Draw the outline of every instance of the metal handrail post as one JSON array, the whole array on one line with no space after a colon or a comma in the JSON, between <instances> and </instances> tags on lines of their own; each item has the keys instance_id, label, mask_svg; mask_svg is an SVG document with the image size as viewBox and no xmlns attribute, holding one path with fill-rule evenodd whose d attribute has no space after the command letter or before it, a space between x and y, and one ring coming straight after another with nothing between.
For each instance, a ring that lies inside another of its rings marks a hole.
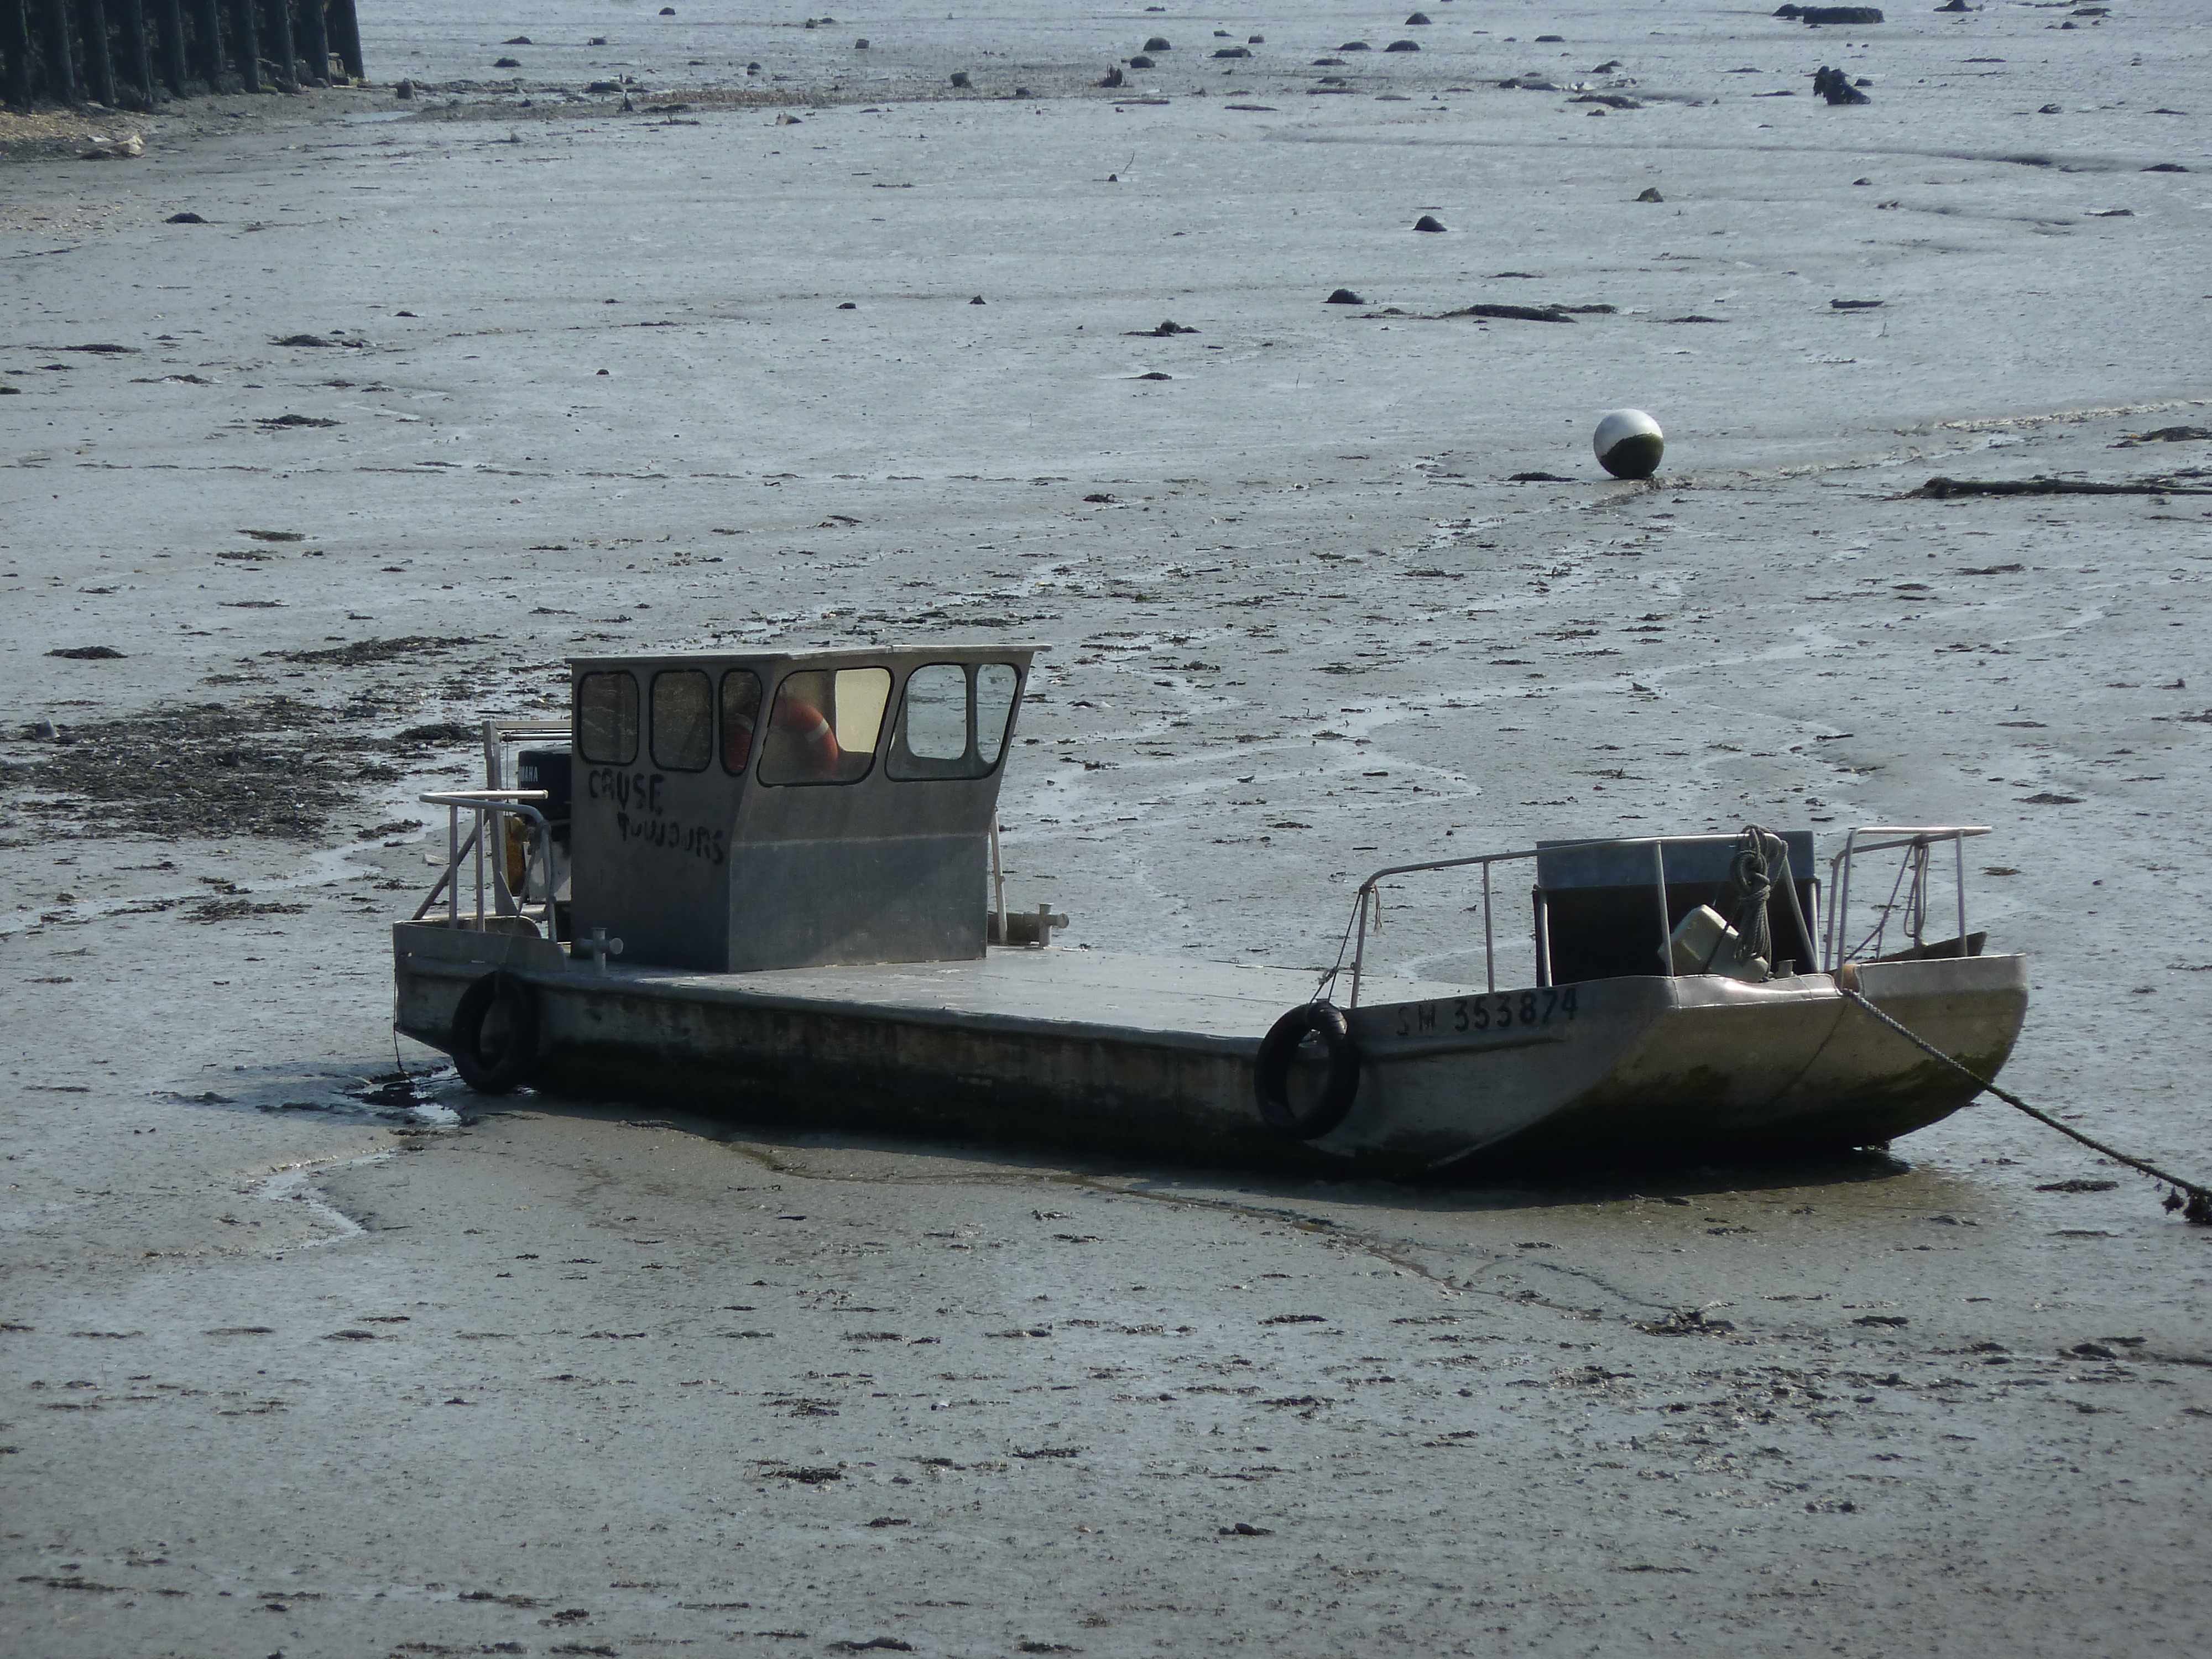
<instances>
[{"instance_id":1,"label":"metal handrail post","mask_svg":"<svg viewBox=\"0 0 2212 1659\"><path fill-rule=\"evenodd\" d=\"M1363 885L1358 898L1355 923L1355 954L1350 1006L1357 1009L1364 966L1364 938L1366 930L1366 913L1370 888Z\"/></svg>"},{"instance_id":2,"label":"metal handrail post","mask_svg":"<svg viewBox=\"0 0 2212 1659\"><path fill-rule=\"evenodd\" d=\"M1000 823L994 811L990 831L989 847L992 879L994 890L993 903L998 941L1004 947L1008 942Z\"/></svg>"},{"instance_id":3,"label":"metal handrail post","mask_svg":"<svg viewBox=\"0 0 2212 1659\"><path fill-rule=\"evenodd\" d=\"M446 884L448 903L448 927L457 929L459 925L458 867L461 854L458 829L459 805L448 802L449 821L448 842L449 857L446 874Z\"/></svg>"},{"instance_id":4,"label":"metal handrail post","mask_svg":"<svg viewBox=\"0 0 2212 1659\"><path fill-rule=\"evenodd\" d=\"M1492 909L1492 863L1486 860L1481 866L1483 880L1483 908L1486 956L1486 990L1495 993L1494 946Z\"/></svg>"},{"instance_id":5,"label":"metal handrail post","mask_svg":"<svg viewBox=\"0 0 2212 1659\"><path fill-rule=\"evenodd\" d=\"M1840 854L1831 860L1831 872L1824 908L1824 924L1820 946L1821 971L1833 972L1835 968L1833 939L1835 927L1837 889L1840 876Z\"/></svg>"},{"instance_id":6,"label":"metal handrail post","mask_svg":"<svg viewBox=\"0 0 2212 1659\"><path fill-rule=\"evenodd\" d=\"M1855 827L1847 834L1844 849L1838 856L1841 873L1832 872L1832 885L1834 889L1834 959L1831 964L1831 971L1841 969L1843 955L1848 951L1849 909L1850 887L1854 869L1858 828Z\"/></svg>"},{"instance_id":7,"label":"metal handrail post","mask_svg":"<svg viewBox=\"0 0 2212 1659\"><path fill-rule=\"evenodd\" d=\"M1669 914L1667 896L1662 842L1654 841L1652 844L1661 934L1660 950L1667 976L1674 976Z\"/></svg>"},{"instance_id":8,"label":"metal handrail post","mask_svg":"<svg viewBox=\"0 0 2212 1659\"><path fill-rule=\"evenodd\" d=\"M475 925L477 931L483 931L484 915L485 871L484 844L489 823L493 821L483 805L473 807L475 830L473 867L475 891Z\"/></svg>"},{"instance_id":9,"label":"metal handrail post","mask_svg":"<svg viewBox=\"0 0 2212 1659\"><path fill-rule=\"evenodd\" d=\"M1780 860L1783 883L1791 914L1798 929L1800 937L1806 940L1809 950L1813 944L1812 935L1796 890L1794 876L1785 843Z\"/></svg>"},{"instance_id":10,"label":"metal handrail post","mask_svg":"<svg viewBox=\"0 0 2212 1659\"><path fill-rule=\"evenodd\" d=\"M1958 927L1957 937L1960 942L1960 954L1962 958L1968 953L1966 907L1964 881L1963 851L1964 836L1954 833L1952 837L1954 848L1954 885Z\"/></svg>"}]
</instances>

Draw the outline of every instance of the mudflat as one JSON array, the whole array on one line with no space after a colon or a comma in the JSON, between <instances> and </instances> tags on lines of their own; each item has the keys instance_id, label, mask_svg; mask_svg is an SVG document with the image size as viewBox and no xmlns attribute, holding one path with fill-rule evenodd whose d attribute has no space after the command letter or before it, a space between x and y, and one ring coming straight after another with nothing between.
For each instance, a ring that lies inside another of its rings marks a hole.
<instances>
[{"instance_id":1,"label":"mudflat","mask_svg":"<svg viewBox=\"0 0 2212 1659\"><path fill-rule=\"evenodd\" d=\"M0 1112L0 1625L23 1655L1275 1652L2084 1653L2193 1640L2205 1619L2212 1235L2164 1215L2152 1186L1992 1103L1863 1158L1419 1187L1304 1183L467 1091L391 1030L387 921L415 908L444 831L416 795L474 779L473 721L566 708L566 656L649 647L1018 637L1047 644L1005 784L1010 900L1069 914L1065 945L1319 969L1368 869L1564 835L1972 821L1972 918L2035 971L2011 1088L2095 1133L2203 1177L2212 798L2212 398L2203 349L2212 63L2192 9L1999 6L1828 27L1698 4L1358 14L1290 3L1239 17L941 15L894 3L827 22L550 0L492 24L416 3L365 9L372 88L25 124L0 171L1 960L9 1019ZM1480 971L1472 892L1443 879L1390 893L1382 970L1444 981ZM1607 478L1588 448L1601 412L1646 409L1668 434L1650 484ZM2130 485L2122 494L1929 492L1936 478ZM81 138L129 127L144 158L77 161ZM1820 67L1868 82L1864 106L1814 98Z\"/></svg>"}]
</instances>

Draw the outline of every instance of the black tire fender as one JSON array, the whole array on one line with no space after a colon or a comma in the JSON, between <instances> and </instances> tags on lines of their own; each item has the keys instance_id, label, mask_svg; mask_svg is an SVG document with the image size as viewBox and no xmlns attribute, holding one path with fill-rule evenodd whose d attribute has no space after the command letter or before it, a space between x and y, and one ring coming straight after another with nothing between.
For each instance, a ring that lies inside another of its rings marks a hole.
<instances>
[{"instance_id":1,"label":"black tire fender","mask_svg":"<svg viewBox=\"0 0 2212 1659\"><path fill-rule=\"evenodd\" d=\"M474 1091L486 1094L504 1094L522 1082L536 1061L540 1027L537 997L531 987L516 975L496 970L475 981L465 992L456 1009L448 1039L448 1050L463 1080ZM490 1053L484 1048L484 1030L495 1007L504 1012L507 1030L504 1040Z\"/></svg>"},{"instance_id":2,"label":"black tire fender","mask_svg":"<svg viewBox=\"0 0 2212 1659\"><path fill-rule=\"evenodd\" d=\"M1358 1090L1361 1058L1343 1012L1323 1000L1291 1009L1275 1022L1261 1043L1255 1067L1255 1096L1261 1118L1270 1128L1293 1139L1311 1140L1328 1134L1341 1124L1353 1103ZM1302 1114L1291 1106L1287 1087L1291 1065L1303 1042L1310 1036L1319 1037L1327 1053L1328 1075L1319 1100Z\"/></svg>"}]
</instances>

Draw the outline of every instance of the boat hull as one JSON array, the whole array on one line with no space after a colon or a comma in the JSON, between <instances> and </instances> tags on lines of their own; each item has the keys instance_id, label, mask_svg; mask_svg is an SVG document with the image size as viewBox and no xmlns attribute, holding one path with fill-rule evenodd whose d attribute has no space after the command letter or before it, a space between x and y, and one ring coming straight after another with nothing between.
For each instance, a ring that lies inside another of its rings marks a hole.
<instances>
[{"instance_id":1,"label":"boat hull","mask_svg":"<svg viewBox=\"0 0 2212 1659\"><path fill-rule=\"evenodd\" d=\"M884 1128L933 1137L1095 1150L1206 1163L1395 1175L1528 1163L1600 1164L1655 1158L1880 1145L1956 1111L1978 1088L1851 1005L1824 975L1752 986L1715 976L1637 976L1492 994L1373 979L1349 1024L1363 1054L1359 1090L1342 1125L1316 1142L1289 1141L1264 1127L1254 1102L1253 1070L1261 1037L1277 1012L1311 996L1310 980L1282 971L1064 951L994 951L981 962L728 975L594 968L544 940L421 924L394 928L398 1025L409 1036L450 1051L454 1012L467 986L495 968L516 975L534 991L541 1030L532 1085L549 1092L696 1109L789 1126ZM1984 1078L2007 1059L2026 1012L2025 963L2011 956L1863 965L1868 998Z\"/></svg>"}]
</instances>

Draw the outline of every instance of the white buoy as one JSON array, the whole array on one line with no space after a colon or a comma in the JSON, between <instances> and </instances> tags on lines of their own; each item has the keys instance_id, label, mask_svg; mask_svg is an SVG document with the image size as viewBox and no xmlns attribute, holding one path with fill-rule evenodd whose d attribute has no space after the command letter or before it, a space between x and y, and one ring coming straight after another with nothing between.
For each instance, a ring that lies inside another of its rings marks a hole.
<instances>
[{"instance_id":1,"label":"white buoy","mask_svg":"<svg viewBox=\"0 0 2212 1659\"><path fill-rule=\"evenodd\" d=\"M1593 448L1601 465L1617 477L1637 479L1650 477L1659 467L1665 440L1659 424L1648 414L1636 409L1613 410L1602 416L1594 435Z\"/></svg>"}]
</instances>

